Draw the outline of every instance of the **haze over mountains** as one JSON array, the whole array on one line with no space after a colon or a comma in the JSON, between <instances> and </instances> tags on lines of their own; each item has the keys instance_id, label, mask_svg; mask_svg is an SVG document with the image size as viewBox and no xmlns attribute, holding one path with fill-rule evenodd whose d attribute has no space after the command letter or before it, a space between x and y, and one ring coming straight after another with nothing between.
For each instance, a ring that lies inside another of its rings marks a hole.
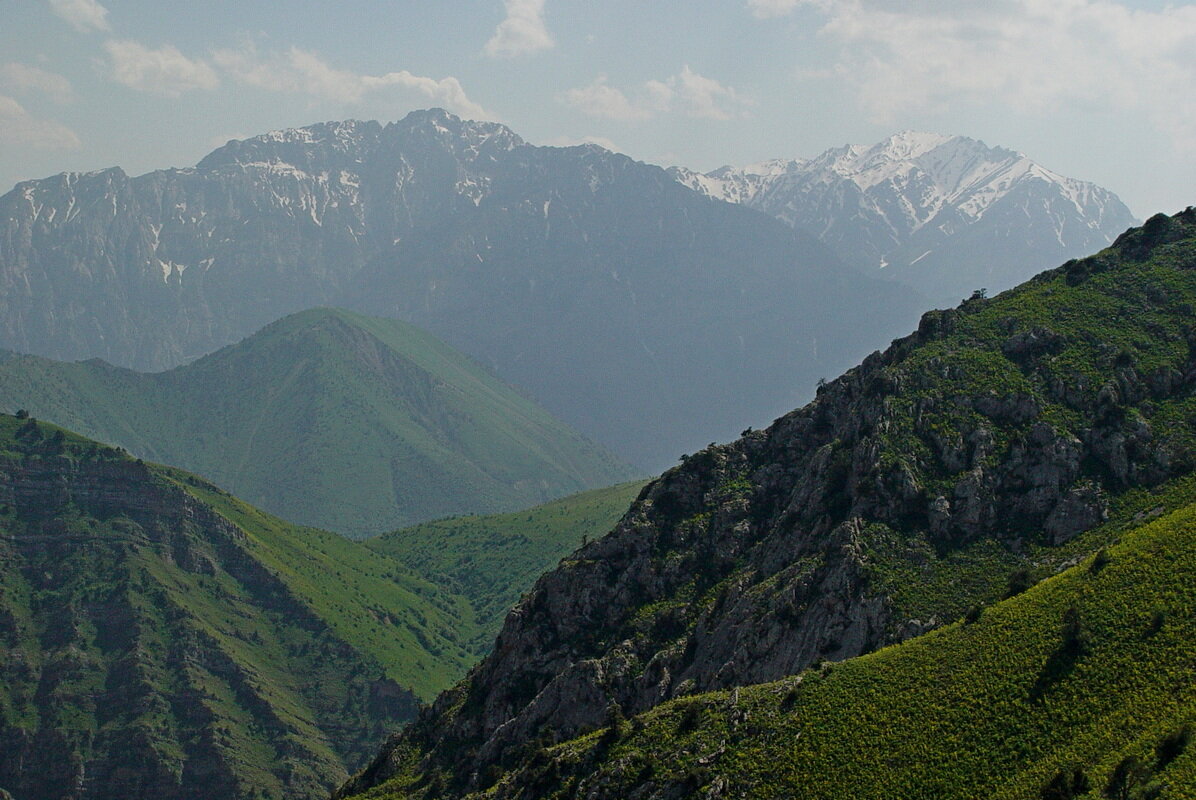
<instances>
[{"instance_id":1,"label":"haze over mountains","mask_svg":"<svg viewBox=\"0 0 1196 800\"><path fill-rule=\"evenodd\" d=\"M595 147L534 148L502 125L466 121L433 109L388 124L348 121L273 133L227 144L190 169L159 171L131 179L118 169L25 182L0 200L7 227L0 241L0 347L70 360L94 357L142 370L175 366L240 338L286 314L322 304L412 321L482 362L567 422L642 468L658 470L686 451L768 421L807 397L817 379L835 374L909 325L928 301L892 282L873 280L844 267L813 235L855 267L904 280L930 297L952 303L977 288L1002 289L1047 266L1102 245L1133 220L1118 199L1105 190L1052 174L1017 154L960 137L902 133L872 148L846 147L809 162L778 162L703 176L676 169L670 174L698 191L687 191L662 170ZM702 195L737 201L765 214L703 200Z\"/></svg>"},{"instance_id":2,"label":"haze over mountains","mask_svg":"<svg viewBox=\"0 0 1196 800\"><path fill-rule=\"evenodd\" d=\"M409 324L332 309L316 309L287 316L244 340L191 363L160 373L139 373L97 360L68 363L0 351L0 407L20 408L103 441L123 446L138 456L195 471L249 501L289 520L359 537L453 514L510 511L583 490L607 486L639 474L602 448L579 435L472 360Z\"/></svg>"},{"instance_id":3,"label":"haze over mountains","mask_svg":"<svg viewBox=\"0 0 1196 800\"><path fill-rule=\"evenodd\" d=\"M1069 785L1187 786L1196 770L1182 726L1196 706L1182 693L1191 661L1192 484L1196 442L1190 411L1196 376L1191 308L1196 299L1196 210L1126 233L1111 250L1052 271L1000 297L925 315L917 331L822 388L816 401L731 444L706 448L643 489L611 533L561 560L510 613L490 655L341 790L341 796L445 799L476 788L493 797L640 796L666 798L707 790L735 796L786 796L794 785L831 785L876 798L945 790L950 796L1022 797L1064 777ZM42 422L0 414L0 786L36 800L148 797L319 798L425 700L485 651L497 608L520 594L531 572L547 567L637 491L631 484L492 519L460 519L411 528L365 544L273 519L194 475L145 463ZM354 322L349 330L396 324L320 310L281 321L273 333ZM929 631L962 615L969 623L861 661L849 657ZM860 724L892 768L857 758ZM1080 565L1020 598L1002 599L1077 561ZM844 665L801 672L819 659L844 659Z\"/></svg>"},{"instance_id":4,"label":"haze over mountains","mask_svg":"<svg viewBox=\"0 0 1196 800\"><path fill-rule=\"evenodd\" d=\"M712 197L758 209L818 237L849 264L890 277L920 290L935 306L952 305L975 290L1003 291L1047 268L1105 247L1136 219L1115 194L1096 185L1059 175L1017 152L961 136L905 131L871 146L852 145L831 149L810 160L771 160L741 168L725 167L703 175L680 167L669 170L680 182Z\"/></svg>"},{"instance_id":5,"label":"haze over mountains","mask_svg":"<svg viewBox=\"0 0 1196 800\"><path fill-rule=\"evenodd\" d=\"M190 169L156 171L133 179L117 168L23 183L0 200L0 347L63 359L99 357L120 366L151 370L174 366L230 343L289 313L324 304L412 321L495 370L504 379L526 390L548 410L641 468L659 469L687 451L771 419L806 398L819 378L833 375L910 324L926 302L903 287L855 274L816 240L749 209L711 201L673 181L665 171L592 146L565 148L533 147L502 125L470 122L433 109L384 126L373 122L328 123L229 143Z\"/></svg>"}]
</instances>

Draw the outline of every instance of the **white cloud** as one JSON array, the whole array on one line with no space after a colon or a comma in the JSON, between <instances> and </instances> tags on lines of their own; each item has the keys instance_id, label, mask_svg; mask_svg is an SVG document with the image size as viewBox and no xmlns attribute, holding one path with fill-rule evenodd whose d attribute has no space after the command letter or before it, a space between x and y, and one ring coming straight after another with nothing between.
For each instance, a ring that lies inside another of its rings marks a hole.
<instances>
[{"instance_id":1,"label":"white cloud","mask_svg":"<svg viewBox=\"0 0 1196 800\"><path fill-rule=\"evenodd\" d=\"M802 0L747 0L747 4L753 15L759 19L783 16L790 13Z\"/></svg>"},{"instance_id":2,"label":"white cloud","mask_svg":"<svg viewBox=\"0 0 1196 800\"><path fill-rule=\"evenodd\" d=\"M458 80L452 76L439 79L415 75L405 70L377 75L360 74L332 67L314 53L293 47L284 53L277 53L262 57L250 44L239 50L220 50L212 54L214 62L238 82L270 91L306 95L316 99L358 104L369 94L386 90L397 90L424 102L438 105L463 116L475 119L487 119L493 116L469 98Z\"/></svg>"},{"instance_id":3,"label":"white cloud","mask_svg":"<svg viewBox=\"0 0 1196 800\"><path fill-rule=\"evenodd\" d=\"M593 144L613 152L621 152L617 145L609 138L598 136L585 135L581 137L573 137L563 136L557 137L544 141L542 144L553 147L570 147L589 144Z\"/></svg>"},{"instance_id":4,"label":"white cloud","mask_svg":"<svg viewBox=\"0 0 1196 800\"><path fill-rule=\"evenodd\" d=\"M677 113L693 118L725 120L735 117L752 103L733 89L693 71L686 64L678 74L662 80L649 80L644 83L630 96L619 89L608 85L606 76L600 76L587 86L568 90L558 96L560 101L590 116L619 120L641 120L664 114Z\"/></svg>"},{"instance_id":5,"label":"white cloud","mask_svg":"<svg viewBox=\"0 0 1196 800\"><path fill-rule=\"evenodd\" d=\"M57 122L37 118L32 115L13 98L0 95L0 145L16 147L32 147L44 149L75 149L81 146L81 140L71 129Z\"/></svg>"},{"instance_id":6,"label":"white cloud","mask_svg":"<svg viewBox=\"0 0 1196 800\"><path fill-rule=\"evenodd\" d=\"M889 0L842 0L815 3L826 17L820 35L840 47L834 73L853 87L865 111L878 122L889 123L901 112L943 108L955 103L1000 104L1019 112L1037 113L1099 107L1140 114L1187 146L1196 144L1196 5L1167 6L1157 11L1133 9L1112 0L1018 0L906 3Z\"/></svg>"},{"instance_id":7,"label":"white cloud","mask_svg":"<svg viewBox=\"0 0 1196 800\"><path fill-rule=\"evenodd\" d=\"M544 0L504 0L507 16L497 27L492 37L485 45L484 52L490 57L514 57L552 48L555 43L547 29L544 17Z\"/></svg>"},{"instance_id":8,"label":"white cloud","mask_svg":"<svg viewBox=\"0 0 1196 800\"><path fill-rule=\"evenodd\" d=\"M67 103L74 97L71 83L63 76L34 66L13 62L0 66L0 83L16 92L37 92L45 94L58 102Z\"/></svg>"},{"instance_id":9,"label":"white cloud","mask_svg":"<svg viewBox=\"0 0 1196 800\"><path fill-rule=\"evenodd\" d=\"M677 104L686 115L691 117L724 120L732 118L734 110L750 104L747 100L739 96L734 89L724 86L717 81L695 73L688 66L684 66L679 74L667 80L665 84L673 93Z\"/></svg>"},{"instance_id":10,"label":"white cloud","mask_svg":"<svg viewBox=\"0 0 1196 800\"><path fill-rule=\"evenodd\" d=\"M106 31L111 29L106 19L108 10L96 0L48 0L53 12L80 32L99 31Z\"/></svg>"},{"instance_id":11,"label":"white cloud","mask_svg":"<svg viewBox=\"0 0 1196 800\"><path fill-rule=\"evenodd\" d=\"M606 76L600 75L587 86L566 90L560 97L562 102L588 115L607 119L624 120L646 119L651 116L651 109L643 104L633 102L620 90L608 85Z\"/></svg>"},{"instance_id":12,"label":"white cloud","mask_svg":"<svg viewBox=\"0 0 1196 800\"><path fill-rule=\"evenodd\" d=\"M208 90L215 89L220 83L214 70L206 61L189 59L176 48L168 44L154 50L132 40L110 40L104 44L110 58L113 79L131 88L174 98L187 91L201 89Z\"/></svg>"}]
</instances>

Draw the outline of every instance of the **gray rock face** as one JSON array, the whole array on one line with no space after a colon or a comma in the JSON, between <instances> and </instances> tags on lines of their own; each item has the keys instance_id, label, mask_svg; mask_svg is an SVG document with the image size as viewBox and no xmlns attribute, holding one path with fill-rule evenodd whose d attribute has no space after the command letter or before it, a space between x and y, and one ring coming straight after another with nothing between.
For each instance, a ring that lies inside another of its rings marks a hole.
<instances>
[{"instance_id":1,"label":"gray rock face","mask_svg":"<svg viewBox=\"0 0 1196 800\"><path fill-rule=\"evenodd\" d=\"M747 424L762 424L804 400L818 377L837 373L911 324L923 303L909 290L852 273L819 243L758 212L711 201L673 181L665 171L592 146L568 148L533 147L499 124L467 122L433 109L384 126L374 122L328 123L227 144L191 168L130 177L118 169L25 182L0 199L0 347L63 359L98 358L142 370L171 367L230 343L289 313L324 304L414 322L531 392L548 410L640 467L658 470L711 440L727 440Z\"/></svg>"},{"instance_id":2,"label":"gray rock face","mask_svg":"<svg viewBox=\"0 0 1196 800\"><path fill-rule=\"evenodd\" d=\"M703 450L647 487L612 534L583 548L542 579L508 618L492 652L459 688L442 696L403 737L425 754L425 770L461 776L460 793L485 785L488 766L517 764L526 745L539 737L566 739L603 725L611 702L631 715L675 696L779 679L823 659L844 659L928 630L963 613L944 597L922 618L905 618L878 571L892 542L921 543L898 556L916 577L931 562L975 543L998 543L1014 554L1030 543L1057 545L1105 520L1112 496L1134 486L1150 486L1193 469L1189 425L1157 431L1147 417L1196 393L1196 333L1171 349L1170 363L1142 373L1130 366L1115 367L1116 357L1088 331L1056 339L1051 348L1006 346L1028 329L1016 297L994 302L1011 315L990 329L990 301L972 300L953 311L927 313L917 332L823 387L814 402L729 445ZM1075 380L1057 381L1056 351L1097 364L1117 379L1102 387ZM384 780L397 766L386 752L341 793L347 796Z\"/></svg>"}]
</instances>

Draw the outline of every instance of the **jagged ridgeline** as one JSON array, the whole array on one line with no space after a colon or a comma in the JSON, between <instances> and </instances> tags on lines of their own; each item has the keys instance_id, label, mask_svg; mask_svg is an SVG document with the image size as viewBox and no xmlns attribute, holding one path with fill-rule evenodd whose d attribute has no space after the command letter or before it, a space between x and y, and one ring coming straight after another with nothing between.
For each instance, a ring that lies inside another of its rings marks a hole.
<instances>
[{"instance_id":1,"label":"jagged ridgeline","mask_svg":"<svg viewBox=\"0 0 1196 800\"><path fill-rule=\"evenodd\" d=\"M446 693L340 794L388 797L453 797L486 790L530 798L573 792L584 769L551 761L584 753L594 742L546 752L543 747L597 730L622 730L620 720L674 699L795 676L813 664L858 656L964 617L985 620L976 650L937 648L942 637L920 641L919 686L1002 677L984 671L1007 645L1025 644L1024 662L1047 676L1037 690L1043 697L1085 644L1084 614L1102 621L1090 631L1097 653L1108 635L1123 660L1135 633L1112 630L1130 605L1169 598L1163 613L1187 614L1167 648L1140 650L1169 676L1177 658L1190 669L1190 552L1167 555L1170 534L1189 528L1189 510L1097 556L1093 572L1122 559L1146 566L1109 571L1110 588L1134 586L1104 609L1091 588L1063 575L1026 601L1024 638L1014 626L1020 605L981 610L1082 559L1146 517L1192 501L1189 477L1196 462L1196 209L1172 217L1156 216L1092 258L1070 262L992 300L977 296L955 310L927 313L917 331L822 388L815 402L732 444L701 451L648 486L612 533L583 548L542 579L506 620L492 653L461 685ZM1098 768L1120 751L1141 749L1177 711L1157 705L1160 683L1151 684L1141 718L1126 710L1138 695L1132 674L1109 688L1120 700L1084 698L1103 681L1076 667L1076 703L1092 701L1106 738L1068 749L1069 718L1048 714L1005 741L1000 727L978 725L976 748L995 747L1001 758L989 769L1043 777L1075 756ZM716 766L722 754L748 753L758 776L783 752L769 749L769 732L802 727L741 726L757 750L729 738L723 753L668 752L715 735L702 725L702 704L690 719L679 705L640 721L645 730L674 713L679 734L653 750L638 739L645 759L608 762L623 796L688 796L709 782L731 780ZM871 734L893 744L915 721L928 736L894 748L892 761L866 761L870 770L923 770L920 783L894 784L898 796L968 796L965 766L948 763L954 739L936 735L934 700L950 704L948 688L918 704L876 719L900 720ZM847 750L844 785L813 796L850 796L863 766ZM803 729L811 753L804 769L817 772L837 756L819 749L816 729ZM789 797L805 775L777 770L772 793ZM885 679L889 652L842 668L849 677L873 663ZM809 701L847 704L852 683ZM681 764L704 769L693 784L672 780ZM825 717L868 713L846 705L817 712ZM1019 701L1027 687L1018 682L1002 700ZM1054 659L1048 633L1067 647ZM739 784L728 796L756 796ZM668 780L653 785L653 770L663 770ZM764 688L751 701L771 702ZM1064 615L1071 596L1079 611ZM969 694L966 709L983 705Z\"/></svg>"},{"instance_id":2,"label":"jagged ridgeline","mask_svg":"<svg viewBox=\"0 0 1196 800\"><path fill-rule=\"evenodd\" d=\"M474 636L469 606L386 556L330 533L288 525L243 503L191 474L134 460L123 452L32 419L0 415L0 786L22 800L161 798L322 798L377 749L387 733L414 716L417 698L430 698L463 672L474 657L463 644Z\"/></svg>"},{"instance_id":3,"label":"jagged ridgeline","mask_svg":"<svg viewBox=\"0 0 1196 800\"><path fill-rule=\"evenodd\" d=\"M511 511L582 490L607 486L634 476L635 471L557 419L477 363L427 333L402 322L324 308L295 313L216 353L164 373L139 373L96 360L71 364L0 351L0 407L20 408L100 440L124 446L137 455L197 472L259 507L293 521L359 537L454 514Z\"/></svg>"}]
</instances>

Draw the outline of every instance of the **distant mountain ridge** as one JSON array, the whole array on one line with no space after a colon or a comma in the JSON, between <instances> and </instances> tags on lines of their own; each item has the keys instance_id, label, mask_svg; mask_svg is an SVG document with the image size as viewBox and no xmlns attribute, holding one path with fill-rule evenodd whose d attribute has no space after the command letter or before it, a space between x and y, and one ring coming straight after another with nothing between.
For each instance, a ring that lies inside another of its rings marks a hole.
<instances>
[{"instance_id":1,"label":"distant mountain ridge","mask_svg":"<svg viewBox=\"0 0 1196 800\"><path fill-rule=\"evenodd\" d=\"M1108 245L1122 230L1135 223L1134 217L1115 194L1094 184L1065 177L1038 164L1020 153L963 136L904 131L871 146L851 145L831 149L810 160L771 160L741 168L726 167L704 174L677 167L670 171L680 182L712 197L758 209L819 237L850 264L875 269L918 288L938 303L953 303L977 288L1002 291L1050 266Z\"/></svg>"},{"instance_id":2,"label":"distant mountain ridge","mask_svg":"<svg viewBox=\"0 0 1196 800\"><path fill-rule=\"evenodd\" d=\"M470 359L412 325L335 309L313 309L280 319L246 339L193 362L163 373L138 373L96 360L72 364L0 352L0 406L29 409L34 415L125 447L137 455L196 471L264 509L293 521L360 537L452 514L509 511L636 477L637 472L562 423Z\"/></svg>"},{"instance_id":3,"label":"distant mountain ridge","mask_svg":"<svg viewBox=\"0 0 1196 800\"><path fill-rule=\"evenodd\" d=\"M924 302L910 290L847 271L824 245L758 212L711 201L673 181L664 170L595 147L533 147L501 124L467 121L435 109L415 112L395 123L337 121L230 142L191 167L130 177L118 168L21 183L0 200L0 347L68 360L96 357L137 370L170 368L227 345L290 313L317 306L334 306L415 323L519 385L556 416L646 470L662 469L683 453L767 421L808 396L819 377L836 373L913 322Z\"/></svg>"}]
</instances>

